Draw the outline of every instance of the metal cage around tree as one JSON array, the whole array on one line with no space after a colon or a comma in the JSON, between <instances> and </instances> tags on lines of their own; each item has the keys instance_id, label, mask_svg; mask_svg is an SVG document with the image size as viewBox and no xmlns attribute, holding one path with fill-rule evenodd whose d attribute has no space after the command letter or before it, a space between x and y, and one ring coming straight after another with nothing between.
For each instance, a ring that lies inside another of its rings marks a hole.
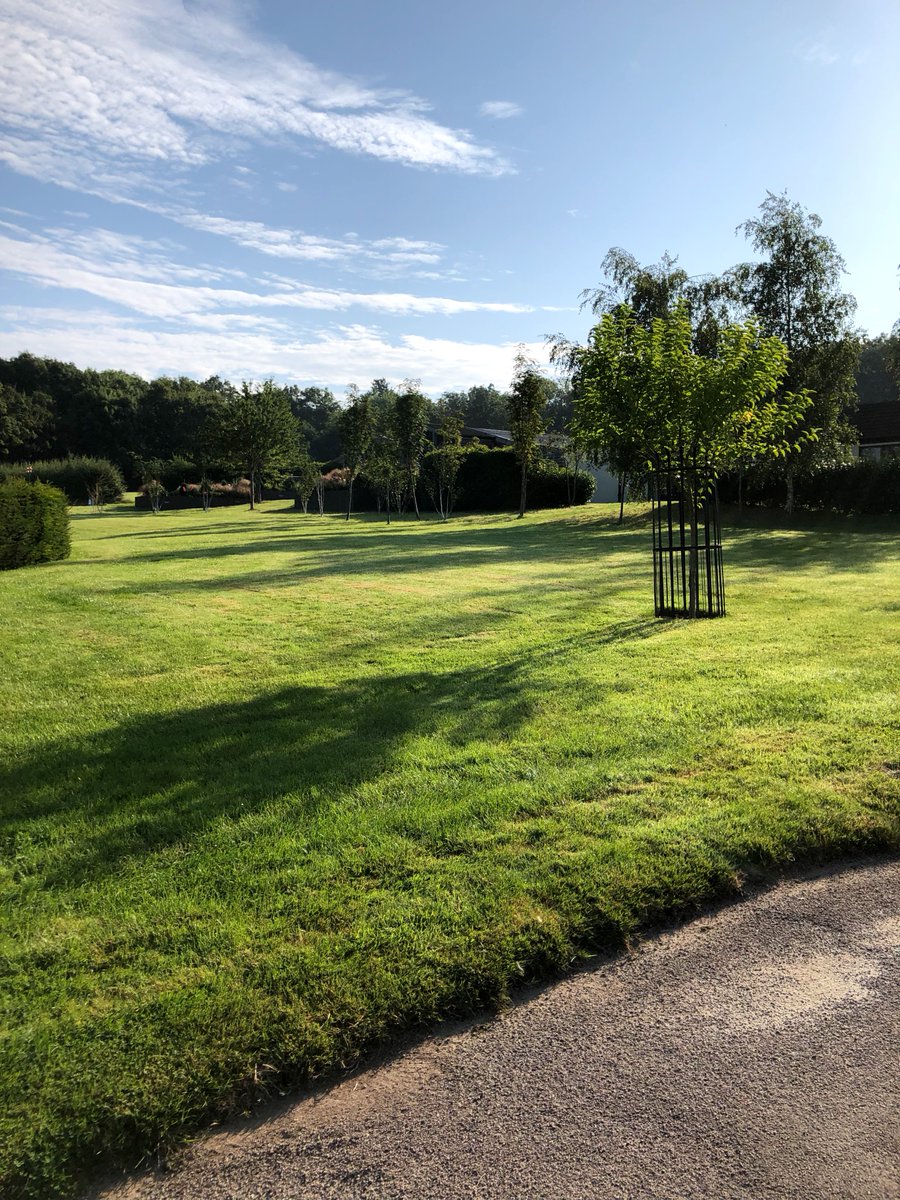
<instances>
[{"instance_id":1,"label":"metal cage around tree","mask_svg":"<svg viewBox=\"0 0 900 1200\"><path fill-rule=\"evenodd\" d=\"M673 457L655 460L651 481L655 614L660 617L702 618L725 616L724 580L718 498L714 474L704 465Z\"/></svg>"}]
</instances>

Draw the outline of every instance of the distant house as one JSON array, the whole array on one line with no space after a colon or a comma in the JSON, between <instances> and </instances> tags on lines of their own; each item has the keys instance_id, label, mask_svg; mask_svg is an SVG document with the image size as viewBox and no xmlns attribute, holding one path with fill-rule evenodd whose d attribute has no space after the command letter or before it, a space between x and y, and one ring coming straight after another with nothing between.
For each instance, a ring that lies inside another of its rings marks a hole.
<instances>
[{"instance_id":1,"label":"distant house","mask_svg":"<svg viewBox=\"0 0 900 1200\"><path fill-rule=\"evenodd\" d=\"M891 457L900 457L900 400L889 400L873 403L861 404L853 415L853 421L859 432L858 451L859 457L877 461Z\"/></svg>"}]
</instances>

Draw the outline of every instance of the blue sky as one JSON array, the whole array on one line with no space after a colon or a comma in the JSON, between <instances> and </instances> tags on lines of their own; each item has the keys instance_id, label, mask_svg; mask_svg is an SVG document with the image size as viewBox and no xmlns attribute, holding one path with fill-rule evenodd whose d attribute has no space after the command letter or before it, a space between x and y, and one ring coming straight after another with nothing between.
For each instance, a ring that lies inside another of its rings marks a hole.
<instances>
[{"instance_id":1,"label":"blue sky","mask_svg":"<svg viewBox=\"0 0 900 1200\"><path fill-rule=\"evenodd\" d=\"M471 0L443 6L422 0L332 0L331 4L171 0L0 0L0 280L0 356L30 351L100 368L320 383L339 388L378 376L419 378L428 393L489 381L506 386L518 342L541 358L547 332L582 338L589 322L577 309L580 289L597 283L605 250L619 244L647 262L670 250L690 273L719 271L751 255L735 229L773 189L818 212L849 266L846 287L858 297L858 323L871 333L887 331L900 314L900 5L897 0L710 2Z\"/></svg>"}]
</instances>

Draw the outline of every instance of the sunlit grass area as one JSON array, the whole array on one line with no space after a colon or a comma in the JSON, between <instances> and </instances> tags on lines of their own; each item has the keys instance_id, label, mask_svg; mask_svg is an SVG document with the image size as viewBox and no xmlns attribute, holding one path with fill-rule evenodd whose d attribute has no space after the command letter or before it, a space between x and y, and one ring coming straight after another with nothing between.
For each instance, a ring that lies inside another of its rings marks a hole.
<instances>
[{"instance_id":1,"label":"sunlit grass area","mask_svg":"<svg viewBox=\"0 0 900 1200\"><path fill-rule=\"evenodd\" d=\"M787 864L900 844L900 527L896 521L750 517L726 530L727 619L667 623L653 619L648 513L636 505L619 527L613 507L436 522L304 517L273 502L255 513L232 509L159 515L75 510L72 560L0 575L0 807L2 926L0 933L0 1183L12 1194L51 1195L106 1162L133 1163L161 1140L288 1082L346 1066L377 1039L403 1027L500 1001L516 982L562 968L584 951L619 946L652 920L680 914Z\"/></svg>"}]
</instances>

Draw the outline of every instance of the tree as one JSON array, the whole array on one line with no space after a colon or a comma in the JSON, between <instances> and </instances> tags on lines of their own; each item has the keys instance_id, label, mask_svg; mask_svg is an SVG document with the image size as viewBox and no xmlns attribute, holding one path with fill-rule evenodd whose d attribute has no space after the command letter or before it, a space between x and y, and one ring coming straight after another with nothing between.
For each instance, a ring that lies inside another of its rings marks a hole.
<instances>
[{"instance_id":1,"label":"tree","mask_svg":"<svg viewBox=\"0 0 900 1200\"><path fill-rule=\"evenodd\" d=\"M250 509L254 508L265 473L291 467L296 460L299 450L299 433L297 423L284 390L267 380L255 386L245 382L234 396L225 399L217 424L217 440L220 451L227 462L246 473L250 482Z\"/></svg>"},{"instance_id":2,"label":"tree","mask_svg":"<svg viewBox=\"0 0 900 1200\"><path fill-rule=\"evenodd\" d=\"M466 405L463 413L465 425L483 428L504 428L507 418L507 396L500 392L492 383L486 386L478 385L469 388L466 394Z\"/></svg>"},{"instance_id":3,"label":"tree","mask_svg":"<svg viewBox=\"0 0 900 1200\"><path fill-rule=\"evenodd\" d=\"M308 512L309 499L314 491L318 494L321 477L321 465L313 460L310 455L308 446L304 444L300 449L292 474L295 488L297 495L300 499L304 515ZM322 507L320 502L320 516Z\"/></svg>"},{"instance_id":4,"label":"tree","mask_svg":"<svg viewBox=\"0 0 900 1200\"><path fill-rule=\"evenodd\" d=\"M371 443L365 466L365 476L384 501L387 523L391 522L391 507L395 502L399 514L404 484L407 480L407 465L400 441L395 401L395 405L375 413Z\"/></svg>"},{"instance_id":5,"label":"tree","mask_svg":"<svg viewBox=\"0 0 900 1200\"><path fill-rule=\"evenodd\" d=\"M768 192L758 215L737 227L765 257L762 261L741 264L732 271L746 307L756 316L765 334L780 338L787 348L788 360L784 388L809 391L813 397L803 419L806 431L815 430L817 437L800 439L781 464L786 486L786 509L792 511L795 476L843 460L855 435L847 417L856 401L854 373L859 353L859 340L850 323L857 304L851 295L841 291L841 277L846 267L832 240L821 233L822 219L786 197Z\"/></svg>"},{"instance_id":6,"label":"tree","mask_svg":"<svg viewBox=\"0 0 900 1200\"><path fill-rule=\"evenodd\" d=\"M345 464L349 473L349 486L348 505L346 517L349 521L352 508L353 488L355 480L364 466L371 447L374 428L374 418L369 394L361 394L355 385L350 385L347 390L348 404L339 417L339 428Z\"/></svg>"},{"instance_id":7,"label":"tree","mask_svg":"<svg viewBox=\"0 0 900 1200\"><path fill-rule=\"evenodd\" d=\"M648 329L654 319L666 316L677 302L685 302L692 324L693 349L700 354L714 353L718 330L735 319L738 294L735 282L730 273L720 277L710 274L691 276L678 265L678 259L666 252L658 263L643 265L632 254L620 247L611 247L600 265L606 280L594 289L586 289L581 293L582 307L589 307L596 316L613 311L622 303L629 305L638 324Z\"/></svg>"},{"instance_id":8,"label":"tree","mask_svg":"<svg viewBox=\"0 0 900 1200\"><path fill-rule=\"evenodd\" d=\"M881 335L863 341L855 373L857 392L860 404L895 401L900 399L900 335Z\"/></svg>"},{"instance_id":9,"label":"tree","mask_svg":"<svg viewBox=\"0 0 900 1200\"><path fill-rule=\"evenodd\" d=\"M11 385L0 383L0 459L29 461L40 457L47 449L46 438L52 423L52 404L49 396L40 392L29 395L20 392Z\"/></svg>"},{"instance_id":10,"label":"tree","mask_svg":"<svg viewBox=\"0 0 900 1200\"><path fill-rule=\"evenodd\" d=\"M575 428L590 444L601 447L629 444L638 447L646 465L658 467L672 460L692 467L685 501L691 530L689 561L689 615L698 614L699 565L697 528L699 505L721 471L748 457L760 458L784 456L812 434L798 429L810 397L782 389L788 363L787 348L777 337L763 337L755 321L731 325L719 332L715 356L699 355L693 348L693 332L686 302L680 301L671 312L642 327L627 304L603 316L573 358L577 375Z\"/></svg>"},{"instance_id":11,"label":"tree","mask_svg":"<svg viewBox=\"0 0 900 1200\"><path fill-rule=\"evenodd\" d=\"M412 499L416 517L420 517L416 490L421 468L421 462L425 447L429 404L421 393L416 382L407 380L394 402L392 415L394 428L393 432L397 452L404 475L407 490Z\"/></svg>"},{"instance_id":12,"label":"tree","mask_svg":"<svg viewBox=\"0 0 900 1200\"><path fill-rule=\"evenodd\" d=\"M442 520L447 520L455 505L458 474L465 454L461 438L463 417L448 404L444 404L439 408L437 428L437 444L427 457L430 470L426 477L429 489Z\"/></svg>"},{"instance_id":13,"label":"tree","mask_svg":"<svg viewBox=\"0 0 900 1200\"><path fill-rule=\"evenodd\" d=\"M521 350L516 356L514 376L511 392L507 399L507 409L513 449L521 468L521 485L518 517L522 518L525 514L528 471L539 457L538 438L546 427L543 414L548 394L547 380Z\"/></svg>"},{"instance_id":14,"label":"tree","mask_svg":"<svg viewBox=\"0 0 900 1200\"><path fill-rule=\"evenodd\" d=\"M308 440L311 457L328 462L340 454L340 441L337 424L341 409L334 395L329 389L317 386L302 388L291 386L286 389L292 410L300 423L303 436Z\"/></svg>"}]
</instances>

